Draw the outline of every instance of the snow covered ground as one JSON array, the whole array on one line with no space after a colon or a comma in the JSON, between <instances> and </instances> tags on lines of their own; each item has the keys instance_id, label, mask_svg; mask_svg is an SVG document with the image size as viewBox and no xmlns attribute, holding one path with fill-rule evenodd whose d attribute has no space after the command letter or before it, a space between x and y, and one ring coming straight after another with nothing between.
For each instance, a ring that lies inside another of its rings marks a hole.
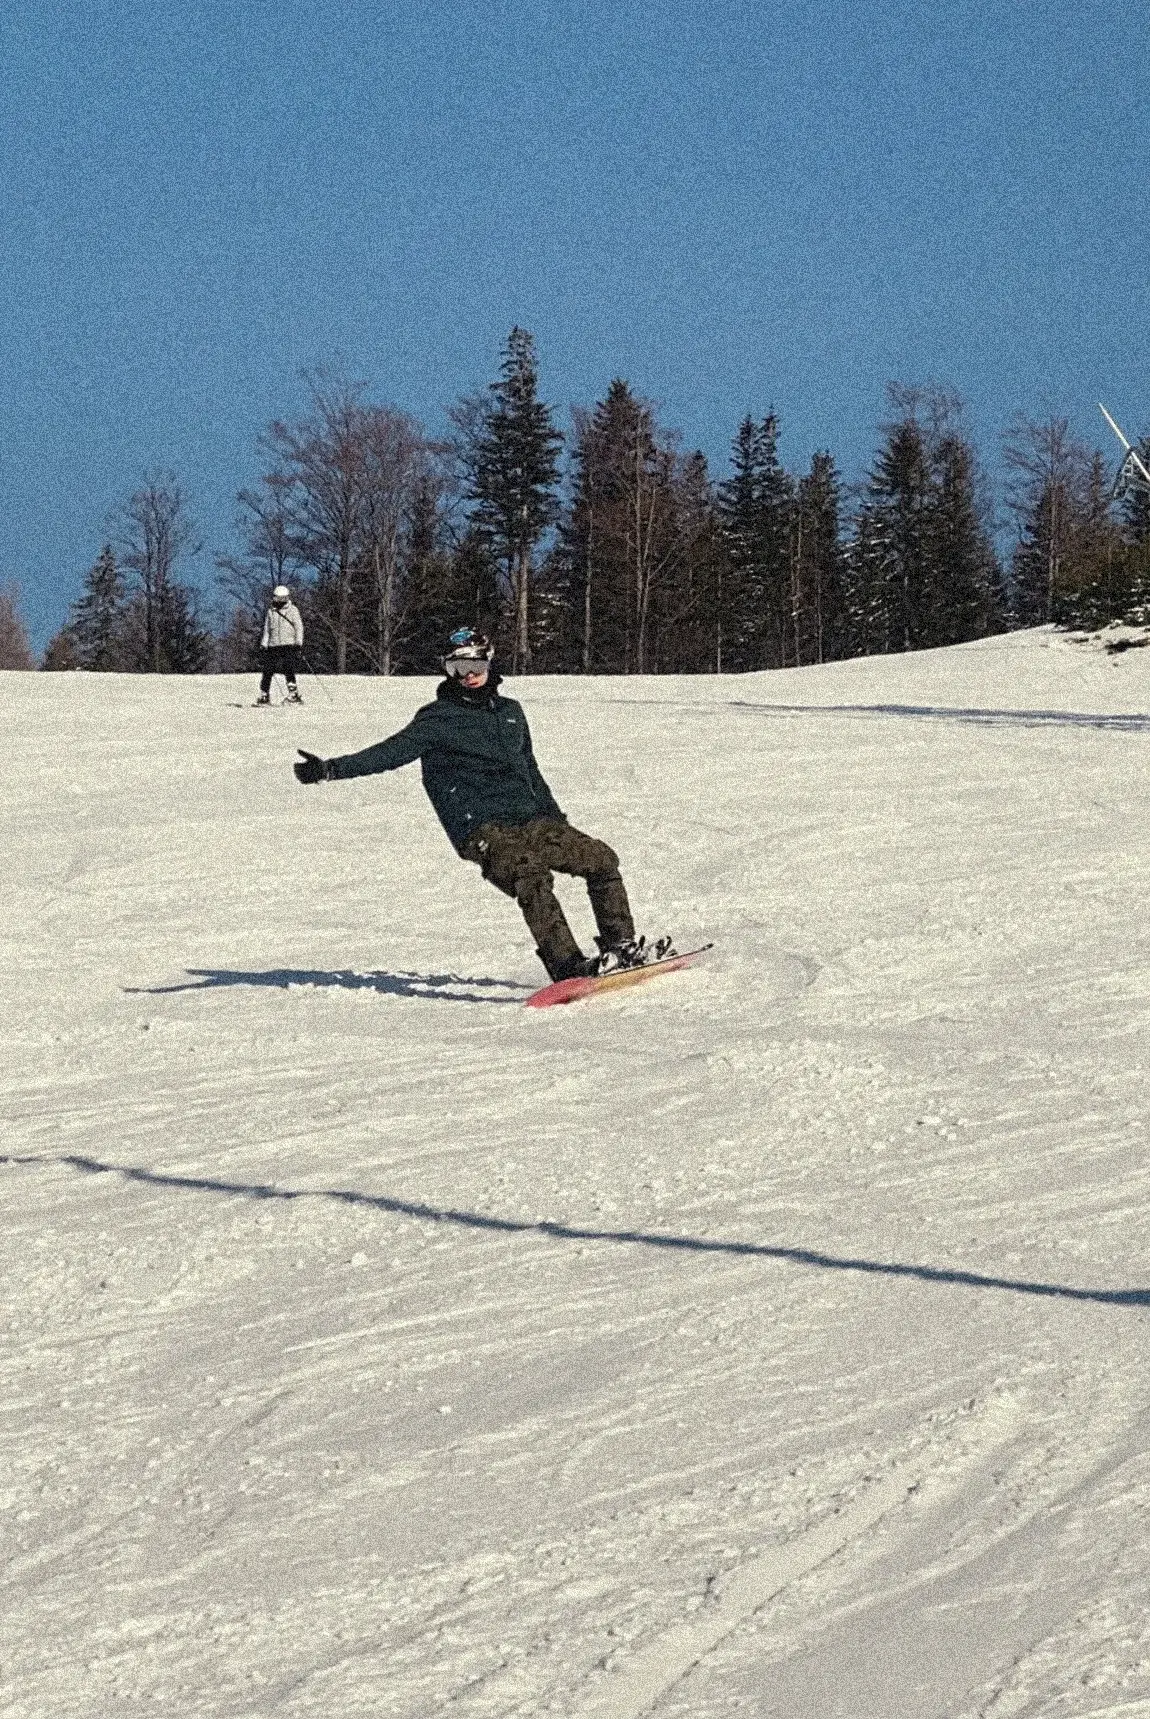
<instances>
[{"instance_id":1,"label":"snow covered ground","mask_svg":"<svg viewBox=\"0 0 1150 1719\"><path fill-rule=\"evenodd\" d=\"M642 926L718 944L709 964L614 997L539 1014L518 1005L541 975L517 910L450 853L415 771L304 790L289 775L296 741L326 755L359 748L403 723L431 683L346 680L297 710L247 709L255 680L8 674L0 677L4 743L1 1147L0 1712L8 1719L126 1716L658 1716L901 1719L1150 1715L1147 1031L1150 1021L1150 650L1114 655L1040 631L942 652L745 678L520 682L542 765L571 819L617 845ZM576 885L563 885L581 935L591 929Z\"/></svg>"}]
</instances>

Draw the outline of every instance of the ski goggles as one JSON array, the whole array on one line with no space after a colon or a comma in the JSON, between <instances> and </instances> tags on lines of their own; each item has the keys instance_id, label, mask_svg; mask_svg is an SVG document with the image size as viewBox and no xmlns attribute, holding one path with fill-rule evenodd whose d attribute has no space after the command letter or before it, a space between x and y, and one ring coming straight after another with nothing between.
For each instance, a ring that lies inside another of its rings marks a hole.
<instances>
[{"instance_id":1,"label":"ski goggles","mask_svg":"<svg viewBox=\"0 0 1150 1719\"><path fill-rule=\"evenodd\" d=\"M491 663L487 657L465 656L452 656L444 660L444 671L451 677L464 678L472 674L487 674Z\"/></svg>"}]
</instances>

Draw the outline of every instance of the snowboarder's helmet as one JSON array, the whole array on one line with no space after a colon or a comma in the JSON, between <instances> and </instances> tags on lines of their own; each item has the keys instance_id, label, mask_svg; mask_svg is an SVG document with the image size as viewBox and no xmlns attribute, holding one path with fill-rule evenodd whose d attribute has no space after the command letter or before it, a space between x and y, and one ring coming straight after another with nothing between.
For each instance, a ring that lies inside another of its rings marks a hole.
<instances>
[{"instance_id":1,"label":"snowboarder's helmet","mask_svg":"<svg viewBox=\"0 0 1150 1719\"><path fill-rule=\"evenodd\" d=\"M462 627L457 629L450 635L443 663L445 670L449 675L460 677L487 668L494 655L494 648L486 635L472 628Z\"/></svg>"},{"instance_id":2,"label":"snowboarder's helmet","mask_svg":"<svg viewBox=\"0 0 1150 1719\"><path fill-rule=\"evenodd\" d=\"M272 597L273 602L280 603L287 602L290 598L290 589L283 585L277 585L273 590Z\"/></svg>"}]
</instances>

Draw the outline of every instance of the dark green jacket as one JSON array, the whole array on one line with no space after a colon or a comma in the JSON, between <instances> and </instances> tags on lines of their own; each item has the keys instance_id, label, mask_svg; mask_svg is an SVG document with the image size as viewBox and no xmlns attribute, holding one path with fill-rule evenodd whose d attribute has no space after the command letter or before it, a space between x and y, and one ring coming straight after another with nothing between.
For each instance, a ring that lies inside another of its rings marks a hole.
<instances>
[{"instance_id":1,"label":"dark green jacket","mask_svg":"<svg viewBox=\"0 0 1150 1719\"><path fill-rule=\"evenodd\" d=\"M342 779L390 771L420 759L424 787L454 847L461 852L471 835L486 822L515 827L537 818L564 818L535 761L526 717L519 703L498 694L500 678L494 671L481 692L468 694L455 680L445 680L438 688L435 702L422 707L404 730L362 751L330 760L332 778Z\"/></svg>"}]
</instances>

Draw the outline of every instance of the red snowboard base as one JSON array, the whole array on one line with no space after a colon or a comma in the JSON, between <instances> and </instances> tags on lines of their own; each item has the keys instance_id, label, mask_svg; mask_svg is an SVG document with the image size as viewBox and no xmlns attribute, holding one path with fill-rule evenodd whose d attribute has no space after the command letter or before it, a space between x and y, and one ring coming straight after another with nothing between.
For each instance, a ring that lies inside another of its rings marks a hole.
<instances>
[{"instance_id":1,"label":"red snowboard base","mask_svg":"<svg viewBox=\"0 0 1150 1719\"><path fill-rule=\"evenodd\" d=\"M679 970L693 963L714 946L709 943L696 949L664 958L646 965L624 969L597 976L579 977L556 981L539 990L526 999L524 1006L530 1008L542 1008L573 1002L589 996L641 983L658 975Z\"/></svg>"}]
</instances>

